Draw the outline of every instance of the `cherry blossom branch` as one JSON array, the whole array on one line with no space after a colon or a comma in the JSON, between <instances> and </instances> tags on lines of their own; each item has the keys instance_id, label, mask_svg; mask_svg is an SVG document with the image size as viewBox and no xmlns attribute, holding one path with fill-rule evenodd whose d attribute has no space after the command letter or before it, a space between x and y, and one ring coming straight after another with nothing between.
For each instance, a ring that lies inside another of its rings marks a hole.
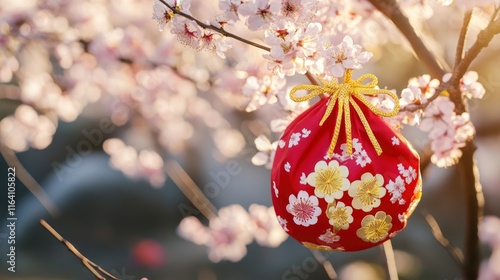
<instances>
[{"instance_id":1,"label":"cherry blossom branch","mask_svg":"<svg viewBox=\"0 0 500 280\"><path fill-rule=\"evenodd\" d=\"M441 78L445 73L445 71L438 63L435 56L430 51L417 34L406 16L402 12L398 3L394 0L367 0L376 8L390 20L394 23L394 24L409 42L418 59L423 63L428 70L430 75L435 78Z\"/></svg>"},{"instance_id":2,"label":"cherry blossom branch","mask_svg":"<svg viewBox=\"0 0 500 280\"><path fill-rule=\"evenodd\" d=\"M54 229L44 220L42 218L39 223L60 242L66 246L82 263L97 279L102 280L107 280L101 273L114 280L120 280L96 264L80 253L76 248L76 247L66 240Z\"/></svg>"},{"instance_id":3,"label":"cherry blossom branch","mask_svg":"<svg viewBox=\"0 0 500 280\"><path fill-rule=\"evenodd\" d=\"M217 217L217 210L215 206L211 203L192 179L189 175L181 166L178 162L171 160L167 160L165 164L165 170L167 174L172 180L176 185L183 193L193 204L207 219L211 219Z\"/></svg>"},{"instance_id":4,"label":"cherry blossom branch","mask_svg":"<svg viewBox=\"0 0 500 280\"><path fill-rule=\"evenodd\" d=\"M253 46L269 52L270 48L266 46L262 45L259 44L243 38L227 31L221 27L217 27L213 25L209 24L206 24L195 18L194 17L174 8L164 0L158 0L173 12L172 13L176 14L193 21L202 28L207 29L209 29L215 31L224 36L232 38L242 42Z\"/></svg>"},{"instance_id":5,"label":"cherry blossom branch","mask_svg":"<svg viewBox=\"0 0 500 280\"><path fill-rule=\"evenodd\" d=\"M399 279L397 271L397 269L394 252L391 240L390 239L381 244L382 251L384 252L386 258L387 268L388 275L390 280L397 280Z\"/></svg>"},{"instance_id":6,"label":"cherry blossom branch","mask_svg":"<svg viewBox=\"0 0 500 280\"><path fill-rule=\"evenodd\" d=\"M448 239L444 237L439 225L433 216L429 213L426 208L421 209L421 213L424 217L434 237L439 244L447 250L447 251L459 266L462 267L463 263L464 255L460 249L452 245Z\"/></svg>"},{"instance_id":7,"label":"cherry blossom branch","mask_svg":"<svg viewBox=\"0 0 500 280\"><path fill-rule=\"evenodd\" d=\"M30 174L19 160L16 155L12 150L8 148L4 145L0 143L0 152L4 158L8 166L16 168L16 176L35 197L42 205L52 217L56 217L59 215L59 211L46 192Z\"/></svg>"},{"instance_id":8,"label":"cherry blossom branch","mask_svg":"<svg viewBox=\"0 0 500 280\"><path fill-rule=\"evenodd\" d=\"M234 34L227 31L221 27L219 27L209 24L204 23L194 17L174 8L164 0L158 0L163 4L172 11L172 13L176 14L183 17L193 21L200 27L205 29L209 29L215 31L224 36L232 38L244 43L269 52L271 51L271 48L254 42ZM312 74L308 70L305 75L312 84L317 85L318 83Z\"/></svg>"},{"instance_id":9,"label":"cherry blossom branch","mask_svg":"<svg viewBox=\"0 0 500 280\"><path fill-rule=\"evenodd\" d=\"M454 69L456 69L461 62L463 57L465 42L469 24L472 16L472 11L467 11L464 16L464 18L458 40L456 52L455 56ZM441 83L439 87L435 91L433 95L429 98L426 103L415 105L408 106L400 111L408 111L412 112L425 109L426 107L440 95L442 91L450 87L450 83Z\"/></svg>"}]
</instances>

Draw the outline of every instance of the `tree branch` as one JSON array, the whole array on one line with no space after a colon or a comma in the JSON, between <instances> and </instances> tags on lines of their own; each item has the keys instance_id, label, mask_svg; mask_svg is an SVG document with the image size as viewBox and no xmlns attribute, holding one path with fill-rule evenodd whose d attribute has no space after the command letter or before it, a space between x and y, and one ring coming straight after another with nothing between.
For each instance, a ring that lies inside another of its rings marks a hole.
<instances>
[{"instance_id":1,"label":"tree branch","mask_svg":"<svg viewBox=\"0 0 500 280\"><path fill-rule=\"evenodd\" d=\"M59 211L46 192L30 174L19 160L16 155L12 150L8 148L4 145L0 143L0 152L9 166L16 168L16 176L35 197L53 218L59 216Z\"/></svg>"},{"instance_id":2,"label":"tree branch","mask_svg":"<svg viewBox=\"0 0 500 280\"><path fill-rule=\"evenodd\" d=\"M76 247L66 240L54 229L44 220L42 218L39 223L60 242L66 246L82 263L96 278L100 280L105 280L107 279L100 274L101 273L107 276L111 279L116 280L120 280L96 264L80 253L76 248Z\"/></svg>"},{"instance_id":3,"label":"tree branch","mask_svg":"<svg viewBox=\"0 0 500 280\"><path fill-rule=\"evenodd\" d=\"M465 13L463 21L457 44L457 47L455 56L454 69L456 69L458 65L461 61L463 57L463 54L468 28L472 15L472 10L470 10Z\"/></svg>"},{"instance_id":4,"label":"tree branch","mask_svg":"<svg viewBox=\"0 0 500 280\"><path fill-rule=\"evenodd\" d=\"M426 46L421 39L416 33L414 29L411 25L407 17L402 12L398 3L394 0L367 0L383 14L394 23L394 24L409 42L417 57L424 65L427 69L432 77L435 78L441 79L445 72L441 66L438 63L435 57Z\"/></svg>"},{"instance_id":5,"label":"tree branch","mask_svg":"<svg viewBox=\"0 0 500 280\"><path fill-rule=\"evenodd\" d=\"M175 161L171 160L166 160L165 165L165 170L167 174L177 186L184 194L193 204L207 219L211 219L217 217L217 210L215 206L211 203L196 184L185 170Z\"/></svg>"},{"instance_id":6,"label":"tree branch","mask_svg":"<svg viewBox=\"0 0 500 280\"><path fill-rule=\"evenodd\" d=\"M483 216L484 198L481 185L479 179L479 173L475 162L473 156L476 147L474 143L470 140L462 150L463 154L458 164L459 175L461 175L463 184L465 188L466 210L466 224L465 247L464 265L463 268L464 279L471 280L477 279L480 263L480 247L478 233L478 225Z\"/></svg>"},{"instance_id":7,"label":"tree branch","mask_svg":"<svg viewBox=\"0 0 500 280\"><path fill-rule=\"evenodd\" d=\"M486 28L480 31L477 36L476 40L469 50L465 53L464 57L457 65L454 70L453 76L459 79L463 76L468 69L473 60L474 60L483 49L487 47L495 35L500 33L500 20L496 18L498 14L500 8L496 8L492 15L491 19Z\"/></svg>"},{"instance_id":8,"label":"tree branch","mask_svg":"<svg viewBox=\"0 0 500 280\"><path fill-rule=\"evenodd\" d=\"M441 246L445 248L459 266L462 267L464 257L462 251L458 248L452 245L447 238L445 238L441 230L439 225L435 219L427 210L428 209L422 208L421 212L430 228L433 235L436 240Z\"/></svg>"}]
</instances>

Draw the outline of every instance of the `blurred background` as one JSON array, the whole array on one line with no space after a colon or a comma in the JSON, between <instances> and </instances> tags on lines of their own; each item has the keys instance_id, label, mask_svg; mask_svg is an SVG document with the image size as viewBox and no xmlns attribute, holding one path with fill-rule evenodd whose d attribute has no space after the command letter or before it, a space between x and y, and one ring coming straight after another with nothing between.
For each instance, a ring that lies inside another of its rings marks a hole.
<instances>
[{"instance_id":1,"label":"blurred background","mask_svg":"<svg viewBox=\"0 0 500 280\"><path fill-rule=\"evenodd\" d=\"M231 75L219 69L222 60L210 52L193 52L172 39L168 31L158 33L155 21L151 19L152 1L89 1L74 5L67 1L31 1L21 4L3 0L0 5L1 60L0 120L13 116L23 103L36 108L37 122L21 120L9 130L3 125L2 142L20 150L17 155L21 163L43 188L60 213L55 216L50 214L20 181L16 181L16 273L7 272L6 211L0 210L0 278L5 279L94 279L92 275L68 249L47 232L38 222L43 218L88 258L121 279L195 279L204 280L227 279L327 279L327 274L310 251L290 237L277 248L266 248L251 242L245 257L239 262L223 261L215 263L208 258L206 247L194 244L178 236L176 230L181 220L188 215L194 215L204 224L209 223L162 170L163 159L177 161L201 188L215 181L209 174L226 170L229 161L242 169L208 199L219 209L232 204L241 204L246 210L252 204L270 205L270 170L252 164L251 159L257 151L253 140L262 133L275 141L279 136L272 133L265 119L277 112L271 104L248 114L234 105L241 100L218 91L210 78ZM462 249L465 224L464 189L455 167L440 168L428 163L423 169L423 198L404 231L392 240L400 279L460 279L461 269L434 238L422 213L426 211L432 214L451 243ZM486 90L485 98L470 103L470 113L477 131L475 155L486 199L484 214L500 216L500 94L500 71L498 67L499 40L495 39L472 66ZM427 73L399 39L389 39L377 47L372 46L375 57L362 71L377 74L380 84L401 91L407 84L407 79ZM352 253L321 253L333 266L341 279L387 279L385 257L380 247ZM436 9L435 14L444 13L444 17L432 17L422 29L439 40L428 42L445 61L452 61L458 24L443 24L443 18L454 17L453 10ZM137 163L123 155L131 151L120 150L114 155L112 143L104 140L117 138L139 150L160 148L165 154L143 156L142 168L134 169ZM424 162L428 161L427 136L410 126L402 131L419 152ZM161 97L165 88L174 93L164 98L168 113L156 112L160 105L150 100ZM8 164L2 159L0 163L0 181L6 182ZM25 127L44 130L31 139ZM487 261L492 249L483 243L482 254ZM43 43L47 34L58 34L54 42ZM116 50L127 40L133 41L126 50ZM0 187L0 197L6 201L7 187ZM23 44L23 48L11 51L14 44ZM58 100L50 94L55 91L61 92ZM233 57L228 57L229 64L237 65ZM263 61L252 66L266 68ZM118 43L109 42L116 34ZM53 126L47 124L41 116L46 117ZM10 57L16 57L16 62L8 62ZM259 59L262 53L250 54ZM51 79L41 73L51 73ZM171 67L164 70L162 63Z\"/></svg>"}]
</instances>

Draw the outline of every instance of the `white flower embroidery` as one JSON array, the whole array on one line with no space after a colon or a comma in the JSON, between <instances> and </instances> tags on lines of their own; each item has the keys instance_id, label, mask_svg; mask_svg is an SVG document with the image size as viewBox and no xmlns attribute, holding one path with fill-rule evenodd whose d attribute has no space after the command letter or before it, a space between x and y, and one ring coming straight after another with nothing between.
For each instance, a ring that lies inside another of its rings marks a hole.
<instances>
[{"instance_id":1,"label":"white flower embroidery","mask_svg":"<svg viewBox=\"0 0 500 280\"><path fill-rule=\"evenodd\" d=\"M305 185L307 184L307 178L304 172L302 172L300 179L300 184Z\"/></svg>"},{"instance_id":2,"label":"white flower embroidery","mask_svg":"<svg viewBox=\"0 0 500 280\"><path fill-rule=\"evenodd\" d=\"M345 161L349 159L354 159L357 165L364 167L368 164L372 163L371 159L363 148L361 143L360 143L358 138L353 138L352 141L353 149L353 153L350 155L347 154L347 144L345 143L340 146L341 150L342 150L342 154L334 154L334 158L338 159L340 162Z\"/></svg>"},{"instance_id":3,"label":"white flower embroidery","mask_svg":"<svg viewBox=\"0 0 500 280\"><path fill-rule=\"evenodd\" d=\"M287 232L290 230L287 227L288 220L287 222L287 220L282 218L282 217L278 215L277 218L279 223L283 229L283 230Z\"/></svg>"},{"instance_id":4,"label":"white flower embroidery","mask_svg":"<svg viewBox=\"0 0 500 280\"><path fill-rule=\"evenodd\" d=\"M291 166L292 165L288 162L286 162L284 166L284 168L286 172L290 172Z\"/></svg>"},{"instance_id":5,"label":"white flower embroidery","mask_svg":"<svg viewBox=\"0 0 500 280\"><path fill-rule=\"evenodd\" d=\"M330 230L332 229L328 229L325 233L319 236L319 240L320 240L326 243L330 244L336 242L337 242L340 240L340 236L336 235L335 233Z\"/></svg>"},{"instance_id":6,"label":"white flower embroidery","mask_svg":"<svg viewBox=\"0 0 500 280\"><path fill-rule=\"evenodd\" d=\"M404 214L398 214L398 218L400 222L404 223L406 220L406 215Z\"/></svg>"},{"instance_id":7,"label":"white flower embroidery","mask_svg":"<svg viewBox=\"0 0 500 280\"><path fill-rule=\"evenodd\" d=\"M398 164L398 169L401 175L404 177L407 184L411 183L417 176L416 170L411 166L408 167L408 169L405 169L403 165L401 164L402 163Z\"/></svg>"},{"instance_id":8,"label":"white flower embroidery","mask_svg":"<svg viewBox=\"0 0 500 280\"><path fill-rule=\"evenodd\" d=\"M307 138L310 134L311 132L312 131L305 128L303 129L302 130L302 138Z\"/></svg>"},{"instance_id":9,"label":"white flower embroidery","mask_svg":"<svg viewBox=\"0 0 500 280\"><path fill-rule=\"evenodd\" d=\"M278 145L281 149L282 148L285 146L286 142L281 139L280 139L278 143Z\"/></svg>"},{"instance_id":10,"label":"white flower embroidery","mask_svg":"<svg viewBox=\"0 0 500 280\"><path fill-rule=\"evenodd\" d=\"M400 143L400 141L398 137L394 136L390 139L392 140L392 145L399 145Z\"/></svg>"},{"instance_id":11,"label":"white flower embroidery","mask_svg":"<svg viewBox=\"0 0 500 280\"><path fill-rule=\"evenodd\" d=\"M273 189L276 197L278 197L279 193L279 191L276 185L275 181L273 181Z\"/></svg>"},{"instance_id":12,"label":"white flower embroidery","mask_svg":"<svg viewBox=\"0 0 500 280\"><path fill-rule=\"evenodd\" d=\"M357 153L356 158L356 164L361 165L359 166L364 167L367 165L365 164L370 164L372 161L370 157L368 155L365 150L360 151L362 152Z\"/></svg>"},{"instance_id":13,"label":"white flower embroidery","mask_svg":"<svg viewBox=\"0 0 500 280\"><path fill-rule=\"evenodd\" d=\"M301 138L299 137L301 137L301 133L299 132L295 133L292 133L291 137L290 138L288 147L290 148L294 146L298 145L299 142Z\"/></svg>"},{"instance_id":14,"label":"white flower embroidery","mask_svg":"<svg viewBox=\"0 0 500 280\"><path fill-rule=\"evenodd\" d=\"M294 216L293 220L297 225L301 225L306 227L316 224L318 220L318 216L321 214L321 210L318 206L319 202L317 197L312 195L311 196L305 191L299 191L297 198L295 195L291 194L289 198L289 203L286 207L287 212L288 212Z\"/></svg>"},{"instance_id":15,"label":"white flower embroidery","mask_svg":"<svg viewBox=\"0 0 500 280\"><path fill-rule=\"evenodd\" d=\"M398 200L399 204L404 204L405 200L402 198L402 194L406 189L405 184L401 176L399 176L394 180L396 181L389 180L389 182L386 186L387 189L392 196L390 200L393 204L394 203Z\"/></svg>"}]
</instances>

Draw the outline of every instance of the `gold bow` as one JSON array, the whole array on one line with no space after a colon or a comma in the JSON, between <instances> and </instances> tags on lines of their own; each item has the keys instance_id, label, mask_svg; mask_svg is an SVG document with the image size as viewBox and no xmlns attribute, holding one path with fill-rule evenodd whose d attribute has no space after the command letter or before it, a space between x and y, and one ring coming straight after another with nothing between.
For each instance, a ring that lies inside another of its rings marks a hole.
<instances>
[{"instance_id":1,"label":"gold bow","mask_svg":"<svg viewBox=\"0 0 500 280\"><path fill-rule=\"evenodd\" d=\"M378 155L382 154L382 150L367 120L357 103L354 101L353 96L366 105L371 111L380 116L385 117L391 117L396 115L399 111L399 104L397 95L388 90L375 88L377 86L378 80L376 76L372 74L365 74L354 80L351 79L352 75L352 69L346 69L344 77L344 83L339 83L335 80L328 82L319 78L323 85L302 84L294 87L290 92L291 99L296 102L302 102L323 94L328 94L330 99L326 110L319 124L321 126L330 115L337 101L339 104L334 132L327 156L331 158L337 142L341 125L342 119L344 119L346 136L347 152L348 156L352 154L352 139L351 128L350 107L350 103L358 115L365 129L370 140ZM391 111L384 111L374 106L365 96L375 96L379 94L386 94L394 100L395 108ZM295 96L295 91L304 90L310 91L307 95L299 97ZM366 79L372 79L368 83L362 84Z\"/></svg>"}]
</instances>

